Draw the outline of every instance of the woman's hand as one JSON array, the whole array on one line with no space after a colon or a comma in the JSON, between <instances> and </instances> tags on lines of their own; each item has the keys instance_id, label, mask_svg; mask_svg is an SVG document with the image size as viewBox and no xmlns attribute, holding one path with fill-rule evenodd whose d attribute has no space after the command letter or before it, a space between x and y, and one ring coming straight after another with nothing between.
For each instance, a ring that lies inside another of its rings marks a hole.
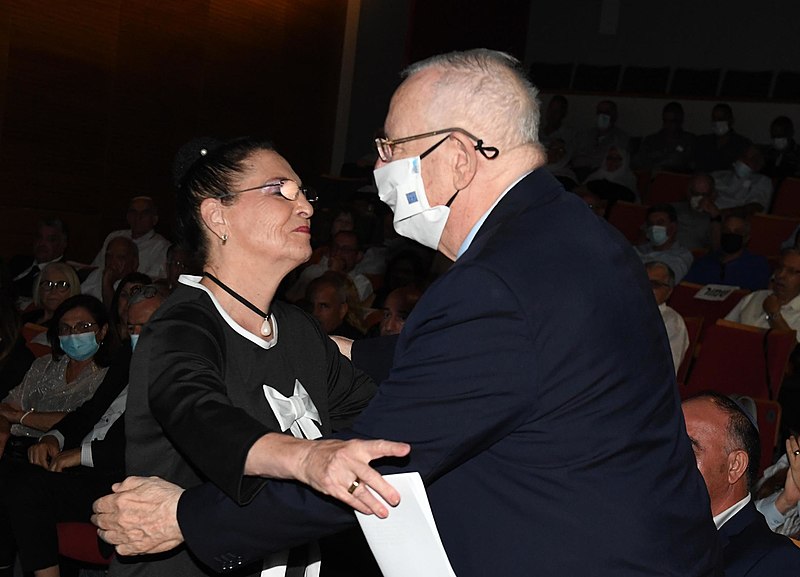
<instances>
[{"instance_id":1,"label":"woman's hand","mask_svg":"<svg viewBox=\"0 0 800 577\"><path fill-rule=\"evenodd\" d=\"M67 468L79 466L81 463L81 449L79 447L59 452L52 461L48 469L53 472L61 472Z\"/></svg>"},{"instance_id":2,"label":"woman's hand","mask_svg":"<svg viewBox=\"0 0 800 577\"><path fill-rule=\"evenodd\" d=\"M0 415L6 419L13 424L18 423L20 418L24 415L25 411L22 411L19 407L6 403L0 403Z\"/></svg>"},{"instance_id":3,"label":"woman's hand","mask_svg":"<svg viewBox=\"0 0 800 577\"><path fill-rule=\"evenodd\" d=\"M260 438L249 450L245 467L245 474L282 479L293 479L305 483L321 493L334 497L365 514L374 514L382 518L388 517L388 510L363 485L368 485L393 507L399 503L400 497L396 490L375 470L368 465L371 461L384 457L403 457L411 451L410 445L386 440L304 440L281 434L269 433Z\"/></svg>"},{"instance_id":4,"label":"woman's hand","mask_svg":"<svg viewBox=\"0 0 800 577\"><path fill-rule=\"evenodd\" d=\"M352 440L348 441L330 440L321 440L306 444L299 460L298 480L325 494L336 498L365 514L374 514L381 518L388 517L388 510L364 485L368 485L390 505L395 506L400 503L400 495L378 472L369 466L370 461L387 456L401 457L409 454L410 448L409 444L380 440Z\"/></svg>"},{"instance_id":5,"label":"woman's hand","mask_svg":"<svg viewBox=\"0 0 800 577\"><path fill-rule=\"evenodd\" d=\"M30 463L48 469L52 460L60 451L60 447L57 439L51 435L45 435L40 439L38 443L28 448L28 458Z\"/></svg>"}]
</instances>

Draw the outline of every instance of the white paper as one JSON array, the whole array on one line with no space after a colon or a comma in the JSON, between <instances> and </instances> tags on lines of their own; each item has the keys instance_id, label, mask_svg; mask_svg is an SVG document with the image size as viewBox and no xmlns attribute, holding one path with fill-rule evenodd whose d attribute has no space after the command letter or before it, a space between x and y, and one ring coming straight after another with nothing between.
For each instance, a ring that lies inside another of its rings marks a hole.
<instances>
[{"instance_id":1,"label":"white paper","mask_svg":"<svg viewBox=\"0 0 800 577\"><path fill-rule=\"evenodd\" d=\"M396 507L386 506L390 513L387 519L381 519L374 515L366 515L356 512L357 519L384 577L455 577L444 549L429 504L426 492L419 473L414 472L383 476L401 494L401 503ZM373 492L380 502L384 501Z\"/></svg>"},{"instance_id":2,"label":"white paper","mask_svg":"<svg viewBox=\"0 0 800 577\"><path fill-rule=\"evenodd\" d=\"M737 286L709 284L702 287L693 297L697 299L711 301L723 301L731 294L740 288Z\"/></svg>"}]
</instances>

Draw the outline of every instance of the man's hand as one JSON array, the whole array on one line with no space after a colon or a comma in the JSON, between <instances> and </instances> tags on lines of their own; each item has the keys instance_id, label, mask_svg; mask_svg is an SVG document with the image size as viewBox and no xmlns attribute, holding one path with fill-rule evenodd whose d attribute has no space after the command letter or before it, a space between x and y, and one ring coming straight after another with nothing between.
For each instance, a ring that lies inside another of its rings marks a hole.
<instances>
[{"instance_id":1,"label":"man's hand","mask_svg":"<svg viewBox=\"0 0 800 577\"><path fill-rule=\"evenodd\" d=\"M772 315L776 315L780 313L781 305L777 298L774 294L770 294L765 298L763 302L762 307L765 313Z\"/></svg>"},{"instance_id":2,"label":"man's hand","mask_svg":"<svg viewBox=\"0 0 800 577\"><path fill-rule=\"evenodd\" d=\"M59 452L52 461L48 469L53 472L61 472L67 468L80 466L81 462L81 448L79 447Z\"/></svg>"},{"instance_id":3,"label":"man's hand","mask_svg":"<svg viewBox=\"0 0 800 577\"><path fill-rule=\"evenodd\" d=\"M51 435L45 435L40 439L38 443L28 448L28 456L29 462L42 467L48 469L52 460L60 451L60 447L57 439Z\"/></svg>"},{"instance_id":4,"label":"man's hand","mask_svg":"<svg viewBox=\"0 0 800 577\"><path fill-rule=\"evenodd\" d=\"M157 553L170 550L181 544L184 540L177 521L177 507L179 499L185 489L156 477L129 477L121 483L114 484L112 488L114 493L97 500L93 506L94 514L91 519L94 524L99 527L98 534L104 540L116 546L117 553L121 555L135 555Z\"/></svg>"}]
</instances>

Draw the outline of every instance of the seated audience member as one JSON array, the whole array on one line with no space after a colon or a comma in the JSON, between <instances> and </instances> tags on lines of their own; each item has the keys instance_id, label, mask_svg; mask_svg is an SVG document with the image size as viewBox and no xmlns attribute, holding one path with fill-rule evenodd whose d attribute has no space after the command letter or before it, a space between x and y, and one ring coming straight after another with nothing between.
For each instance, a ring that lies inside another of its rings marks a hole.
<instances>
[{"instance_id":1,"label":"seated audience member","mask_svg":"<svg viewBox=\"0 0 800 577\"><path fill-rule=\"evenodd\" d=\"M567 147L571 149L575 142L575 130L564 122L568 112L568 101L563 95L558 94L551 97L541 123L539 135L541 143L547 147L556 139L561 140Z\"/></svg>"},{"instance_id":2,"label":"seated audience member","mask_svg":"<svg viewBox=\"0 0 800 577\"><path fill-rule=\"evenodd\" d=\"M340 336L352 339L363 338L364 334L359 325L358 312L351 310L351 299L347 299L351 283L344 274L333 271L329 271L307 284L306 299L313 315L319 322L321 327L326 334Z\"/></svg>"},{"instance_id":3,"label":"seated audience member","mask_svg":"<svg viewBox=\"0 0 800 577\"><path fill-rule=\"evenodd\" d=\"M800 436L791 436L785 441L786 453L773 465L767 468L756 486L756 507L764 516L770 529L777 533L800 540Z\"/></svg>"},{"instance_id":4,"label":"seated audience member","mask_svg":"<svg viewBox=\"0 0 800 577\"><path fill-rule=\"evenodd\" d=\"M574 191L587 205L596 215L602 218L607 218L610 209L613 204L594 193L585 186L580 186Z\"/></svg>"},{"instance_id":5,"label":"seated audience member","mask_svg":"<svg viewBox=\"0 0 800 577\"><path fill-rule=\"evenodd\" d=\"M643 263L658 261L668 265L675 275L675 284L679 283L687 273L693 261L692 253L681 245L677 239L678 222L675 208L669 204L658 204L648 208L645 233L649 242L635 247Z\"/></svg>"},{"instance_id":6,"label":"seated audience member","mask_svg":"<svg viewBox=\"0 0 800 577\"><path fill-rule=\"evenodd\" d=\"M771 179L760 173L764 162L762 153L756 145L750 145L734 163L730 169L713 172L717 194L715 205L722 210L741 210L749 214L768 211L771 202L773 187Z\"/></svg>"},{"instance_id":7,"label":"seated audience member","mask_svg":"<svg viewBox=\"0 0 800 577\"><path fill-rule=\"evenodd\" d=\"M767 288L772 271L766 257L750 253L746 248L750 235L750 223L744 218L735 214L728 214L722 222L720 238L720 249L695 260L684 280L688 282L703 284L719 284L736 286L753 291Z\"/></svg>"},{"instance_id":8,"label":"seated audience member","mask_svg":"<svg viewBox=\"0 0 800 577\"><path fill-rule=\"evenodd\" d=\"M34 360L34 355L27 347L21 331L22 325L21 319L11 290L3 287L0 291L0 398L4 398L8 392L19 384Z\"/></svg>"},{"instance_id":9,"label":"seated audience member","mask_svg":"<svg viewBox=\"0 0 800 577\"><path fill-rule=\"evenodd\" d=\"M547 163L544 167L568 190L573 190L577 184L577 177L569 165L571 158L571 153L568 149L565 140L561 138L555 137L550 140L546 146L547 156Z\"/></svg>"},{"instance_id":10,"label":"seated audience member","mask_svg":"<svg viewBox=\"0 0 800 577\"><path fill-rule=\"evenodd\" d=\"M580 178L584 178L588 174L601 166L609 147L615 145L621 149L628 150L629 142L628 134L616 126L618 114L616 103L609 100L603 100L596 105L596 125L582 133L577 138L572 164Z\"/></svg>"},{"instance_id":11,"label":"seated audience member","mask_svg":"<svg viewBox=\"0 0 800 577\"><path fill-rule=\"evenodd\" d=\"M800 549L785 537L772 532L752 501L750 490L755 485L760 455L759 433L753 417L749 415L732 399L717 393L707 393L684 401L682 405L687 432L695 453L698 468L707 486L711 503L711 511L721 539L723 566L726 577L774 577L778 575L800 575Z\"/></svg>"},{"instance_id":12,"label":"seated audience member","mask_svg":"<svg viewBox=\"0 0 800 577\"><path fill-rule=\"evenodd\" d=\"M110 491L111 485L124 477L124 414L127 395L127 374L130 361L130 351L125 349L109 371L93 397L74 412L69 414L47 433L28 452L29 463L20 463L8 470L3 502L6 517L15 521L0 531L11 531L23 571L32 571L35 577L59 576L59 565L56 523L63 521L90 521L92 502ZM131 339L138 337L142 327L164 300L155 286L147 285L132 297L126 315L130 320ZM114 370L116 378L110 379Z\"/></svg>"},{"instance_id":13,"label":"seated audience member","mask_svg":"<svg viewBox=\"0 0 800 577\"><path fill-rule=\"evenodd\" d=\"M673 290L675 283L674 273L669 266L661 262L653 261L645 265L649 280L650 280L654 295L667 331L675 372L677 372L689 347L689 338L687 329L682 316L666 304Z\"/></svg>"},{"instance_id":14,"label":"seated audience member","mask_svg":"<svg viewBox=\"0 0 800 577\"><path fill-rule=\"evenodd\" d=\"M143 273L136 272L132 272L123 277L117 285L109 307L109 312L110 326L118 334L120 342L127 341L129 337L127 327L127 314L130 298L134 294L144 285L148 285L152 283L152 279Z\"/></svg>"},{"instance_id":15,"label":"seated audience member","mask_svg":"<svg viewBox=\"0 0 800 577\"><path fill-rule=\"evenodd\" d=\"M684 112L682 105L678 102L669 102L662 110L662 126L661 130L644 138L638 153L634 159L633 166L637 169L642 169L681 172L685 172L689 170L694 145L695 135L683 130Z\"/></svg>"},{"instance_id":16,"label":"seated audience member","mask_svg":"<svg viewBox=\"0 0 800 577\"><path fill-rule=\"evenodd\" d=\"M133 241L137 246L139 258L139 263L136 269L154 279L163 278L166 274L165 270L166 252L170 245L169 241L154 230L158 220L158 211L153 199L147 196L138 196L131 199L126 214L126 218L130 228L111 232L105 239L101 248L91 264L96 267L103 267L105 260L105 256L110 240L119 237L124 237Z\"/></svg>"},{"instance_id":17,"label":"seated audience member","mask_svg":"<svg viewBox=\"0 0 800 577\"><path fill-rule=\"evenodd\" d=\"M194 255L188 250L176 243L174 243L168 248L165 266L166 274L164 283L170 292L176 288L180 275L185 274L195 275L201 272Z\"/></svg>"},{"instance_id":18,"label":"seated audience member","mask_svg":"<svg viewBox=\"0 0 800 577\"><path fill-rule=\"evenodd\" d=\"M395 289L411 285L422 287L427 285L431 262L429 258L431 254L427 248L417 244L418 250L411 248L401 250L395 254L388 260L382 286L376 293L372 306L378 309L383 307L386 297Z\"/></svg>"},{"instance_id":19,"label":"seated audience member","mask_svg":"<svg viewBox=\"0 0 800 577\"><path fill-rule=\"evenodd\" d=\"M716 192L714 186L714 180L708 173L697 173L690 179L687 189L687 200L674 203L678 219L678 230L677 237L682 246L690 250L697 249L709 249L716 250L719 246L719 240L721 225L721 212L715 204Z\"/></svg>"},{"instance_id":20,"label":"seated audience member","mask_svg":"<svg viewBox=\"0 0 800 577\"><path fill-rule=\"evenodd\" d=\"M10 434L13 447L24 447L36 440L62 418L65 413L76 408L92 396L105 376L110 359L116 348L116 335L109 329L107 312L99 300L87 295L77 295L64 301L55 312L51 326L48 330L52 353L35 360L20 384L9 392L0 405L0 449L8 443Z\"/></svg>"},{"instance_id":21,"label":"seated audience member","mask_svg":"<svg viewBox=\"0 0 800 577\"><path fill-rule=\"evenodd\" d=\"M774 272L770 289L755 291L745 296L731 311L725 318L731 321L767 329L771 328L798 331L798 338L800 342L800 249L791 248L782 250L778 266Z\"/></svg>"},{"instance_id":22,"label":"seated audience member","mask_svg":"<svg viewBox=\"0 0 800 577\"><path fill-rule=\"evenodd\" d=\"M34 292L34 285L36 278L47 264L64 261L64 255L67 245L68 237L66 225L59 219L45 219L38 222L33 245L33 256L19 256L12 259L9 265L9 271L18 298L23 300L19 309L23 309L29 304Z\"/></svg>"},{"instance_id":23,"label":"seated audience member","mask_svg":"<svg viewBox=\"0 0 800 577\"><path fill-rule=\"evenodd\" d=\"M619 200L634 202L638 202L637 185L637 179L629 167L629 156L627 151L617 146L610 146L606 154L602 166L587 177L584 184L588 189L612 204Z\"/></svg>"},{"instance_id":24,"label":"seated audience member","mask_svg":"<svg viewBox=\"0 0 800 577\"><path fill-rule=\"evenodd\" d=\"M327 256L322 258L319 263L307 266L301 273L299 277L286 293L286 298L294 303L302 297L310 281L319 277L327 271L341 272L349 277L357 289L359 302L365 302L373 295L373 286L368 277L358 271L356 267L364 256L357 235L352 231L340 231L333 237Z\"/></svg>"},{"instance_id":25,"label":"seated audience member","mask_svg":"<svg viewBox=\"0 0 800 577\"><path fill-rule=\"evenodd\" d=\"M773 120L770 126L771 142L764 152L765 162L762 173L770 178L781 179L791 176L796 176L800 167L800 147L794 138L794 126L792 120L786 116L779 116Z\"/></svg>"},{"instance_id":26,"label":"seated audience member","mask_svg":"<svg viewBox=\"0 0 800 577\"><path fill-rule=\"evenodd\" d=\"M62 302L72 296L80 294L80 284L76 272L70 265L60 262L53 262L43 268L37 283L37 288L33 296L33 309L23 313L22 319L23 323L32 323L48 327L55 311Z\"/></svg>"},{"instance_id":27,"label":"seated audience member","mask_svg":"<svg viewBox=\"0 0 800 577\"><path fill-rule=\"evenodd\" d=\"M709 172L720 170L727 170L742 154L747 147L751 144L750 140L734 131L734 120L732 108L727 103L719 103L714 106L711 113L712 133L702 135L696 138L693 159L693 169Z\"/></svg>"},{"instance_id":28,"label":"seated audience member","mask_svg":"<svg viewBox=\"0 0 800 577\"><path fill-rule=\"evenodd\" d=\"M113 296L120 280L127 275L137 271L139 262L137 245L130 239L122 235L111 239L106 247L104 267L93 270L81 285L81 292L95 297L102 301L105 305L110 307Z\"/></svg>"},{"instance_id":29,"label":"seated audience member","mask_svg":"<svg viewBox=\"0 0 800 577\"><path fill-rule=\"evenodd\" d=\"M418 288L414 286L405 286L394 290L388 295L384 303L384 316L380 323L380 336L396 335L400 333L408 316L415 306L422 295L422 291Z\"/></svg>"},{"instance_id":30,"label":"seated audience member","mask_svg":"<svg viewBox=\"0 0 800 577\"><path fill-rule=\"evenodd\" d=\"M795 248L800 248L800 224L781 245L781 249L790 248L797 247Z\"/></svg>"}]
</instances>

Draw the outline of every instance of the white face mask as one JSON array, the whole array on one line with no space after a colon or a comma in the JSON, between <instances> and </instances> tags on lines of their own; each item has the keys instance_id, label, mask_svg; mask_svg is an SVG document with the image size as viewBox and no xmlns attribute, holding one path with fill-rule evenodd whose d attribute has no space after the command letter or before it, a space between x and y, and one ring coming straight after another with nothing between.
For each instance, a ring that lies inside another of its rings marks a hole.
<instances>
[{"instance_id":1,"label":"white face mask","mask_svg":"<svg viewBox=\"0 0 800 577\"><path fill-rule=\"evenodd\" d=\"M611 123L611 119L610 115L604 114L597 114L596 122L597 124L597 129L604 130L609 128Z\"/></svg>"},{"instance_id":2,"label":"white face mask","mask_svg":"<svg viewBox=\"0 0 800 577\"><path fill-rule=\"evenodd\" d=\"M667 242L668 239L667 228L663 226L658 225L649 226L646 230L646 236L651 242L654 246L660 246Z\"/></svg>"},{"instance_id":3,"label":"white face mask","mask_svg":"<svg viewBox=\"0 0 800 577\"><path fill-rule=\"evenodd\" d=\"M427 247L437 249L451 209L443 205L431 207L426 195L420 169L420 158L418 156L393 161L375 170L374 175L380 199L391 208L394 214L393 225L399 235L414 240Z\"/></svg>"},{"instance_id":4,"label":"white face mask","mask_svg":"<svg viewBox=\"0 0 800 577\"><path fill-rule=\"evenodd\" d=\"M775 150L781 151L785 150L788 146L788 138L782 137L777 138L773 138L773 146Z\"/></svg>"},{"instance_id":5,"label":"white face mask","mask_svg":"<svg viewBox=\"0 0 800 577\"><path fill-rule=\"evenodd\" d=\"M689 197L690 207L696 211L700 211L700 205L703 199L703 195L693 195Z\"/></svg>"},{"instance_id":6,"label":"white face mask","mask_svg":"<svg viewBox=\"0 0 800 577\"><path fill-rule=\"evenodd\" d=\"M730 129L728 121L716 121L712 123L712 129L715 135L722 136L728 133Z\"/></svg>"}]
</instances>

